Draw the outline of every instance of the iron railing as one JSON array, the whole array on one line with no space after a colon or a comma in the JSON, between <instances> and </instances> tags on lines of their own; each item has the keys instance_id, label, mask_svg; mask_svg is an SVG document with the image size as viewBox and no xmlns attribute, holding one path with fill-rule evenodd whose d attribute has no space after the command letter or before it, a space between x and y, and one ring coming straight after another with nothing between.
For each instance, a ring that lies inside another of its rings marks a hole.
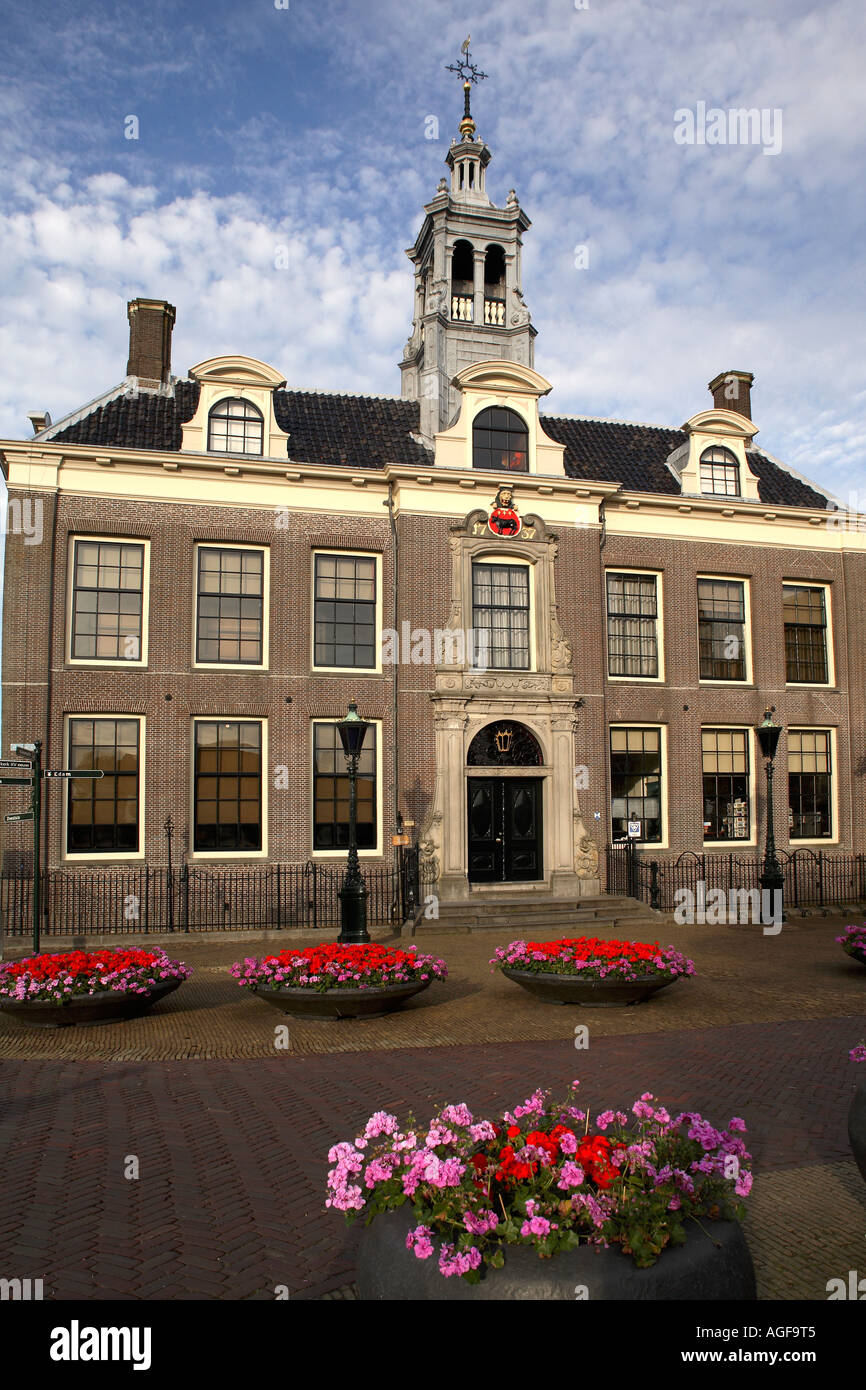
<instances>
[{"instance_id":1,"label":"iron railing","mask_svg":"<svg viewBox=\"0 0 866 1390\"><path fill-rule=\"evenodd\" d=\"M336 929L340 924L339 892L345 872L344 866L326 866L311 860L306 863L232 867L184 865L180 868L49 869L42 872L42 934L46 936L220 931L229 930ZM417 847L403 850L396 865L362 869L368 892L367 926L399 925L414 915L429 887L422 880ZM24 864L0 873L0 931L11 937L31 935L33 878Z\"/></svg>"},{"instance_id":2,"label":"iron railing","mask_svg":"<svg viewBox=\"0 0 866 1390\"><path fill-rule=\"evenodd\" d=\"M703 884L705 891L759 891L764 855L683 853L675 859L657 859L638 854L633 843L606 846L606 887L608 893L634 897L660 911L673 911L677 905L676 892L685 889L698 896L698 885ZM804 848L789 852L777 851L777 857L784 876L784 900L786 907L842 908L850 904L866 903L866 854L829 853Z\"/></svg>"}]
</instances>

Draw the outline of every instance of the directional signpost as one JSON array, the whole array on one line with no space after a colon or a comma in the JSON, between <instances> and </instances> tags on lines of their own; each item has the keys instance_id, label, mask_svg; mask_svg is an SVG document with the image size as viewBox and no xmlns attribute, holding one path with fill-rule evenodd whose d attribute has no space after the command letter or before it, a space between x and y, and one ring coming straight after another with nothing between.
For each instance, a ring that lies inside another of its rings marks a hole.
<instances>
[{"instance_id":1,"label":"directional signpost","mask_svg":"<svg viewBox=\"0 0 866 1390\"><path fill-rule=\"evenodd\" d=\"M33 883L32 898L33 944L34 954L38 954L40 947L41 901L41 865L40 861L41 843L42 780L100 779L105 774L100 770L90 770L42 769L41 764L42 741L36 740L33 744L13 745L12 752L25 750L33 755L30 761L0 760L0 771L13 770L28 772L29 776L0 776L0 786L29 786L31 793L31 805L29 810L4 816L6 823L33 822Z\"/></svg>"}]
</instances>

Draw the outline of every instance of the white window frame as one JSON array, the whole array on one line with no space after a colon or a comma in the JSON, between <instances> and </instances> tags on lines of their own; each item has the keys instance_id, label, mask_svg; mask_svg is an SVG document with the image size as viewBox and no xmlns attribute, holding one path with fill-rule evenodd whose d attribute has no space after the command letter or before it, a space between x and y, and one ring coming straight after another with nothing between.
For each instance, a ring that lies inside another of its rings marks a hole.
<instances>
[{"instance_id":1,"label":"white window frame","mask_svg":"<svg viewBox=\"0 0 866 1390\"><path fill-rule=\"evenodd\" d=\"M330 850L318 850L314 848L315 802L314 763L314 730L317 725L337 725L346 715L342 713L329 717L315 717L310 720L310 734L308 748L308 789L310 857L315 860L331 861L338 860L345 862L347 853L345 848ZM383 839L384 828L383 809L383 720L379 718L365 718L366 722L376 727L376 849L358 849L359 858L371 860L383 858L385 854Z\"/></svg>"},{"instance_id":2,"label":"white window frame","mask_svg":"<svg viewBox=\"0 0 866 1390\"><path fill-rule=\"evenodd\" d=\"M269 849L269 720L264 717L239 713L222 713L217 714L197 714L190 717L189 740L189 779L188 804L190 809L188 853L191 861L198 863L234 862L248 860L262 861L268 859ZM195 727L197 723L258 723L261 727L261 806L262 848L258 851L245 850L227 851L196 851L194 847L195 841Z\"/></svg>"},{"instance_id":3,"label":"white window frame","mask_svg":"<svg viewBox=\"0 0 866 1390\"><path fill-rule=\"evenodd\" d=\"M73 864L84 863L95 865L102 864L109 866L113 863L140 863L146 860L146 827L145 822L146 800L145 792L146 772L146 716L140 714L118 713L92 713L88 711L77 711L63 715L63 763L68 766L70 739L70 723L76 720L103 720L137 722L139 726L139 805L138 825L139 849L134 852L113 851L103 853L81 852L68 852L68 809L69 805L68 782L63 781L63 802L61 820L61 862Z\"/></svg>"},{"instance_id":4,"label":"white window frame","mask_svg":"<svg viewBox=\"0 0 866 1390\"><path fill-rule=\"evenodd\" d=\"M639 852L669 849L669 834L668 811L669 798L668 789L668 728L667 724L646 720L636 720L628 721L616 720L607 725L606 743L608 793L607 824L608 835L611 844L626 844L627 840L614 841L612 835L611 741L610 736L614 730L634 728L660 731L661 803L660 813L662 838L658 841L638 841L635 847Z\"/></svg>"},{"instance_id":5,"label":"white window frame","mask_svg":"<svg viewBox=\"0 0 866 1390\"><path fill-rule=\"evenodd\" d=\"M782 612L782 658L785 665L785 690L829 689L836 687L834 640L833 642L833 630L832 586L825 582L785 576L782 580L782 606L784 602L783 591L785 586L793 586L812 589L820 589L824 591L825 630L828 678L827 682L788 682L787 677L787 657L785 649L784 626L784 616Z\"/></svg>"},{"instance_id":6,"label":"white window frame","mask_svg":"<svg viewBox=\"0 0 866 1390\"><path fill-rule=\"evenodd\" d=\"M382 641L383 621L382 553L362 549L346 549L342 547L330 547L322 545L312 549L310 571L310 674L318 676L337 676L345 674L369 678L383 675L383 645ZM316 599L316 556L337 556L341 558L372 559L375 563L376 598L375 605L375 665L371 667L343 667L317 666L315 659Z\"/></svg>"},{"instance_id":7,"label":"white window frame","mask_svg":"<svg viewBox=\"0 0 866 1390\"><path fill-rule=\"evenodd\" d=\"M65 643L65 659L68 666L81 668L142 669L147 668L149 653L150 558L150 540L139 536L95 534L71 532L68 537ZM89 658L75 658L72 654L73 613L75 598L74 580L76 547L79 542L103 544L136 545L143 547L141 632L140 637L140 659L136 660Z\"/></svg>"},{"instance_id":8,"label":"white window frame","mask_svg":"<svg viewBox=\"0 0 866 1390\"><path fill-rule=\"evenodd\" d=\"M788 807L788 734L793 733L829 733L830 737L831 781L831 799L833 822L833 834L829 837L802 839L791 839L789 826L788 841L791 854L800 848L818 847L839 844L841 840L839 814L839 785L837 743L837 727L828 725L814 725L794 724L786 731L785 750L785 796Z\"/></svg>"},{"instance_id":9,"label":"white window frame","mask_svg":"<svg viewBox=\"0 0 866 1390\"><path fill-rule=\"evenodd\" d=\"M703 839L703 750L701 737L701 840L704 848L723 849L732 851L736 848L754 848L758 845L757 806L757 770L760 757L756 744L755 732L753 726L715 721L710 721L701 725L699 731L701 736L704 732L721 731L744 732L747 736L746 744L749 762L748 787L749 821L750 833L748 839L735 839L715 840ZM735 681L736 686L743 683Z\"/></svg>"},{"instance_id":10,"label":"white window frame","mask_svg":"<svg viewBox=\"0 0 866 1390\"><path fill-rule=\"evenodd\" d=\"M482 670L493 675L528 674L538 670L538 646L536 634L536 620L535 563L526 557L509 553L481 551L470 556L468 605L472 638L472 671ZM504 668L487 665L480 667L475 664L478 644L476 640L474 621L474 568L476 564L499 564L509 566L525 566L528 572L529 619L528 623L529 655L529 667L512 667Z\"/></svg>"},{"instance_id":11,"label":"white window frame","mask_svg":"<svg viewBox=\"0 0 866 1390\"><path fill-rule=\"evenodd\" d=\"M193 670L232 672L248 672L265 671L269 669L270 621L270 547L266 545L216 541L197 541L193 547L193 608L191 662ZM262 553L263 557L263 592L262 663L201 662L197 660L199 614L198 609L199 555L200 549L233 550Z\"/></svg>"},{"instance_id":12,"label":"white window frame","mask_svg":"<svg viewBox=\"0 0 866 1390\"><path fill-rule=\"evenodd\" d=\"M621 684L663 685L666 681L664 609L664 572L660 570L647 569L629 565L612 565L605 566L603 591L604 647L605 678L609 683ZM657 605L656 626L656 637L659 674L655 677L626 675L622 676L609 674L610 661L609 644L607 581L609 574L634 575L644 577L653 576L656 580L656 601ZM638 724L634 727L651 727L649 724L645 725Z\"/></svg>"},{"instance_id":13,"label":"white window frame","mask_svg":"<svg viewBox=\"0 0 866 1390\"><path fill-rule=\"evenodd\" d=\"M739 575L700 572L695 577L696 629L698 648L698 682L700 686L743 688L754 686L752 620L751 613L751 587L750 578ZM718 581L732 583L738 583L744 585L744 616L745 676L744 680L717 680L700 677L700 621L697 586L701 580ZM706 727L729 727L720 724Z\"/></svg>"}]
</instances>

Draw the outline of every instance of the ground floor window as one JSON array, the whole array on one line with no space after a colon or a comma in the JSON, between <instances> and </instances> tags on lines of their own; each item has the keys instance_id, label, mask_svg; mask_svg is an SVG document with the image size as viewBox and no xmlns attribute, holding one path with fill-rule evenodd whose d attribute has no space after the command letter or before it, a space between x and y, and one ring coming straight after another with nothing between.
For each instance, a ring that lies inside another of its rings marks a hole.
<instances>
[{"instance_id":1,"label":"ground floor window","mask_svg":"<svg viewBox=\"0 0 866 1390\"><path fill-rule=\"evenodd\" d=\"M832 757L831 734L829 730L802 730L790 729L788 735L789 832L790 840L831 838L833 833L832 800Z\"/></svg>"},{"instance_id":2,"label":"ground floor window","mask_svg":"<svg viewBox=\"0 0 866 1390\"><path fill-rule=\"evenodd\" d=\"M660 842L662 838L662 799L661 730L657 728L612 728L610 732L610 751L612 840L617 841L632 838L642 842ZM629 836L629 823L639 825L639 834Z\"/></svg>"},{"instance_id":3,"label":"ground floor window","mask_svg":"<svg viewBox=\"0 0 866 1390\"><path fill-rule=\"evenodd\" d=\"M714 841L749 840L751 832L750 821L750 779L749 734L747 730L725 729L702 729L703 794L703 832L705 840Z\"/></svg>"},{"instance_id":4,"label":"ground floor window","mask_svg":"<svg viewBox=\"0 0 866 1390\"><path fill-rule=\"evenodd\" d=\"M337 724L329 722L315 722L313 726L313 785L314 825L313 848L318 851L343 850L349 846L349 777ZM360 850L377 850L377 728L372 724L368 729L358 763L357 788L357 845Z\"/></svg>"},{"instance_id":5,"label":"ground floor window","mask_svg":"<svg viewBox=\"0 0 866 1390\"><path fill-rule=\"evenodd\" d=\"M258 721L196 720L194 727L194 851L199 852L253 852L262 850L263 840L262 813L262 724Z\"/></svg>"},{"instance_id":6,"label":"ground floor window","mask_svg":"<svg viewBox=\"0 0 866 1390\"><path fill-rule=\"evenodd\" d=\"M140 723L139 719L75 717L68 720L68 767L73 770L100 770L104 776L99 779L70 779L67 792L67 854L134 854L140 851L139 805L140 745Z\"/></svg>"}]
</instances>

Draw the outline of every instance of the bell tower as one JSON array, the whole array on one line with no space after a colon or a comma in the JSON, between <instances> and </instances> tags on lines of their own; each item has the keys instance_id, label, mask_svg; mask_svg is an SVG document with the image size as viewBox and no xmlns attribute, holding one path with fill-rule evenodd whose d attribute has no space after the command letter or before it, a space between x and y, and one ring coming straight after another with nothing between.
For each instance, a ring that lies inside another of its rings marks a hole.
<instances>
[{"instance_id":1,"label":"bell tower","mask_svg":"<svg viewBox=\"0 0 866 1390\"><path fill-rule=\"evenodd\" d=\"M400 364L402 397L421 402L421 432L428 440L451 423L461 399L452 381L461 370L480 361L507 360L533 367L535 330L523 299L521 277L522 234L531 225L512 188L503 209L493 205L486 191L486 175L492 152L478 136L471 110L472 84L486 77L472 63L467 39L459 62L447 68L463 78L464 110L457 137L453 138L445 160L451 183L443 176L433 200L425 206L425 218L414 245L406 251L415 268L413 329Z\"/></svg>"}]
</instances>

